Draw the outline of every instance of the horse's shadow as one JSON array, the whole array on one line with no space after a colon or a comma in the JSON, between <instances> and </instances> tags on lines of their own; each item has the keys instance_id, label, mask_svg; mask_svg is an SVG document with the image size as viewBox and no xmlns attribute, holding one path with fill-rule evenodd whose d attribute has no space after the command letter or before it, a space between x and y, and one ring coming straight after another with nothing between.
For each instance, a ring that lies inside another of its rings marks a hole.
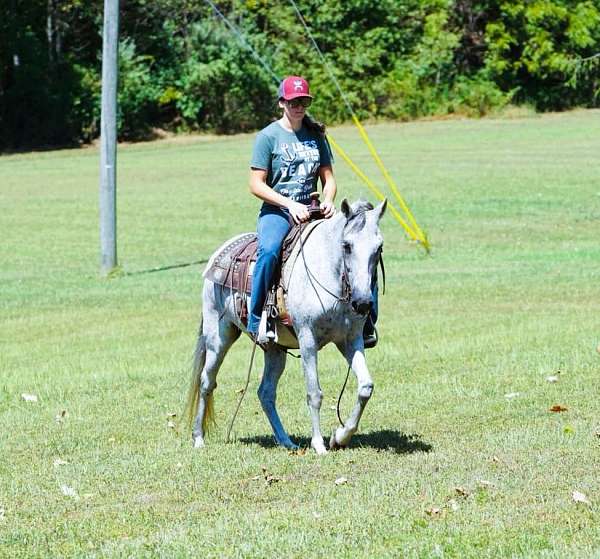
<instances>
[{"instance_id":1,"label":"horse's shadow","mask_svg":"<svg viewBox=\"0 0 600 559\"><path fill-rule=\"evenodd\" d=\"M348 448L370 448L374 449L378 452L390 452L396 454L409 454L417 452L429 452L433 449L432 445L422 440L420 435L416 434L406 434L396 431L388 429L383 430L354 435L351 440ZM265 448L273 448L277 446L273 436L262 436L247 437L238 439L241 443L248 444L256 444ZM292 440L302 448L310 447L310 438L302 436L291 435Z\"/></svg>"}]
</instances>

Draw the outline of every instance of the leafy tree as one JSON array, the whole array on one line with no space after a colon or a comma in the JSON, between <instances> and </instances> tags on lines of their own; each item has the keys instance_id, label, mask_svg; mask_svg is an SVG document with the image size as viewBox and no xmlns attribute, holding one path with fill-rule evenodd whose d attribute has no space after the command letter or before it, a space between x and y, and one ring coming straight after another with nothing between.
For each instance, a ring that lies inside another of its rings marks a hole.
<instances>
[{"instance_id":1,"label":"leafy tree","mask_svg":"<svg viewBox=\"0 0 600 559\"><path fill-rule=\"evenodd\" d=\"M562 109L579 104L594 105L594 91L597 86L597 76L588 75L579 80L577 88L570 88L568 82L576 61L592 55L597 51L600 44L600 10L592 1L554 0L536 0L532 2L500 2L501 13L498 19L489 23L486 28L486 36L489 49L485 64L491 75L503 89L517 88L516 101L529 101L541 110Z\"/></svg>"},{"instance_id":2,"label":"leafy tree","mask_svg":"<svg viewBox=\"0 0 600 559\"><path fill-rule=\"evenodd\" d=\"M454 112L482 115L510 101L530 103L542 111L597 105L600 91L600 7L597 0L296 0L299 7L329 67L355 111L363 118L408 118ZM121 2L120 37L119 136L132 139L147 137L155 126L175 130L208 130L227 133L258 128L277 114L274 79L236 38L206 3L190 0L129 0ZM19 149L90 141L99 134L103 0L7 0L0 5L0 149ZM329 124L347 120L347 108L290 4L284 0L222 0L217 5L277 75L301 74L307 77L318 94L312 112Z\"/></svg>"}]
</instances>

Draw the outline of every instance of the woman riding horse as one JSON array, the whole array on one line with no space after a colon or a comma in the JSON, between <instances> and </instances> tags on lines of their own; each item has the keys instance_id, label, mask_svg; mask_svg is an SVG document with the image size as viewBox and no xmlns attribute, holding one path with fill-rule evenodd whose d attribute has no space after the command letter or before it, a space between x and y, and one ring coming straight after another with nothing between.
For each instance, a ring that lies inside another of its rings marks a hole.
<instances>
[{"instance_id":1,"label":"woman riding horse","mask_svg":"<svg viewBox=\"0 0 600 559\"><path fill-rule=\"evenodd\" d=\"M250 312L247 329L248 333L256 340L266 296L278 263L282 244L292 225L309 220L308 206L311 193L316 192L319 177L323 186L323 201L320 206L323 217L329 219L335 214L334 201L337 189L332 167L332 156L325 134L325 126L309 117L306 112L312 101L308 82L300 76L288 76L280 84L278 92L278 103L283 116L259 132L256 138L252 156L249 186L251 193L263 201L257 222L258 244L257 259L253 274ZM365 326L364 338L366 347L373 347L377 340L374 328L377 309L377 291L374 285L373 294L373 310Z\"/></svg>"}]
</instances>

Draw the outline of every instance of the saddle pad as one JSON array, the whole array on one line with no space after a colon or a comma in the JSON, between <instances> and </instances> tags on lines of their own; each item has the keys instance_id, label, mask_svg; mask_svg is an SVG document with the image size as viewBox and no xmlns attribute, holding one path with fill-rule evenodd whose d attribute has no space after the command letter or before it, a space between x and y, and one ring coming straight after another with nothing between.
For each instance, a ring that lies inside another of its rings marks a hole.
<instances>
[{"instance_id":1,"label":"saddle pad","mask_svg":"<svg viewBox=\"0 0 600 559\"><path fill-rule=\"evenodd\" d=\"M228 241L218 249L209 261L205 270L203 276L219 285L241 292L251 293L251 264L256 261L257 241L256 233L244 233Z\"/></svg>"}]
</instances>

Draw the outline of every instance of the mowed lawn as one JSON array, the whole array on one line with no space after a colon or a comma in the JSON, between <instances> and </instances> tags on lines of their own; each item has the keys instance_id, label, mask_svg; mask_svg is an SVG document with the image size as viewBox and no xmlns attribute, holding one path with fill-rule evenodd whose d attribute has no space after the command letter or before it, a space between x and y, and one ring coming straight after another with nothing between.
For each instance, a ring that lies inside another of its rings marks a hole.
<instances>
[{"instance_id":1,"label":"mowed lawn","mask_svg":"<svg viewBox=\"0 0 600 559\"><path fill-rule=\"evenodd\" d=\"M121 275L109 280L99 278L98 189L99 154L96 148L0 156L0 557L600 557L600 171L600 110L519 118L368 125L369 133L434 247L430 258L409 242L389 212L382 221L388 289L381 301L380 344L366 355L376 386L350 449L318 457L309 451L292 454L273 446L270 428L256 397L262 362L255 363L251 384L234 429L235 442L225 445L225 433L246 375L251 345L245 337L234 346L221 369L216 397L217 426L203 451L194 451L181 415L199 320L202 265L152 272L148 270L205 259L226 238L254 228L259 203L247 192L247 168L253 136L188 137L120 147L118 158L118 232ZM311 428L299 362L291 357L279 391L279 409L288 431L306 448ZM327 438L336 424L335 403L347 369L334 348L324 349L319 361L323 391L322 425ZM383 188L383 182L353 127L334 128L334 137ZM338 157L336 169L341 198L373 197ZM348 414L356 394L352 379L342 401L342 411Z\"/></svg>"}]
</instances>

